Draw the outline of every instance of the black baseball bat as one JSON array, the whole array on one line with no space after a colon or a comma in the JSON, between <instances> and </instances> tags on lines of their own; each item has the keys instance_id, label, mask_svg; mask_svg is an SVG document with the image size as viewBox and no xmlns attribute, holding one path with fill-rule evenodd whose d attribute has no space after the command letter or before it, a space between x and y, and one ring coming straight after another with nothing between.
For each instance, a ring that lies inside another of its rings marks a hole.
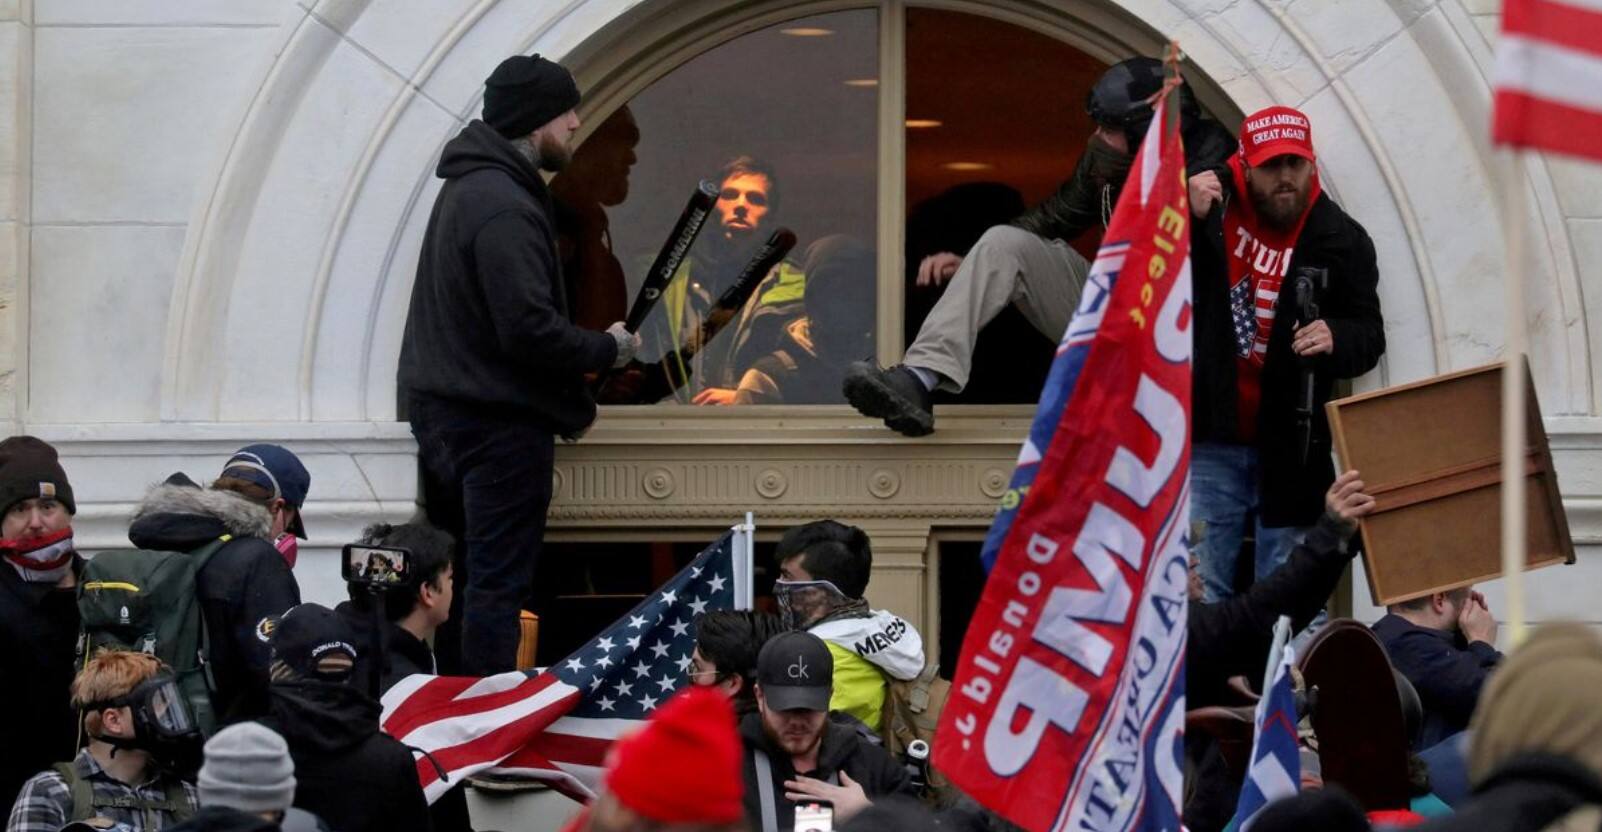
<instances>
[{"instance_id":1,"label":"black baseball bat","mask_svg":"<svg viewBox=\"0 0 1602 832\"><path fill-rule=\"evenodd\" d=\"M719 196L718 184L702 179L679 216L667 240L653 262L625 320L625 328L632 333L637 331L654 307L677 271L702 228Z\"/></svg>"}]
</instances>

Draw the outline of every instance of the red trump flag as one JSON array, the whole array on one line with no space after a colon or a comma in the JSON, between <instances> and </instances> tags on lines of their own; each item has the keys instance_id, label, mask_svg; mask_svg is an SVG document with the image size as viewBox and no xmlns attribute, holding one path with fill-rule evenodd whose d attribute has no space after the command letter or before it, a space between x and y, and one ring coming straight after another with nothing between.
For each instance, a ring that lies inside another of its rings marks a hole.
<instances>
[{"instance_id":1,"label":"red trump flag","mask_svg":"<svg viewBox=\"0 0 1602 832\"><path fill-rule=\"evenodd\" d=\"M1059 348L1057 363L1071 388L1031 487L1011 524L964 642L952 689L933 745L935 765L975 799L1030 830L1178 829L1182 774L1183 681L1186 616L1191 347L1190 215L1177 111L1165 90L1133 165L1072 321Z\"/></svg>"}]
</instances>

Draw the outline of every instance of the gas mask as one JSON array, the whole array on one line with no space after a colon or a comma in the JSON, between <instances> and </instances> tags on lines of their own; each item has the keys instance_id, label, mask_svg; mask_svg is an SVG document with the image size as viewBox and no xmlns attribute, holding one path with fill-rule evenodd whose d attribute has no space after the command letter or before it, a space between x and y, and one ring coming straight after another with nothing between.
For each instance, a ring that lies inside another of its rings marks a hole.
<instances>
[{"instance_id":1,"label":"gas mask","mask_svg":"<svg viewBox=\"0 0 1602 832\"><path fill-rule=\"evenodd\" d=\"M183 776L192 777L202 762L203 737L173 674L164 670L141 683L125 695L86 706L86 712L125 707L130 708L134 737L93 736L113 747L113 755L119 750L141 750L147 752L154 763L162 768Z\"/></svg>"},{"instance_id":2,"label":"gas mask","mask_svg":"<svg viewBox=\"0 0 1602 832\"><path fill-rule=\"evenodd\" d=\"M808 626L838 609L850 604L852 600L828 580L790 581L779 579L774 583L774 595L780 611L782 625L787 629L800 629Z\"/></svg>"}]
</instances>

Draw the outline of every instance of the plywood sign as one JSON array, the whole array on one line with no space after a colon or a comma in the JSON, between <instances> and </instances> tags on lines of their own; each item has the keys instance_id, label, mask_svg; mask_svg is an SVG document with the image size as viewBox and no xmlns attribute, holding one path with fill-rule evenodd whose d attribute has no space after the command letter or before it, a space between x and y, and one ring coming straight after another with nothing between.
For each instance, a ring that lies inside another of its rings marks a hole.
<instances>
[{"instance_id":1,"label":"plywood sign","mask_svg":"<svg viewBox=\"0 0 1602 832\"><path fill-rule=\"evenodd\" d=\"M1406 385L1329 402L1326 406L1340 470L1357 469L1377 503L1374 512L1363 520L1361 530L1367 574L1374 604L1387 605L1501 576L1501 364L1444 375ZM1525 466L1528 513L1527 566L1533 568L1574 561L1574 551L1533 387L1527 384L1528 440Z\"/></svg>"}]
</instances>

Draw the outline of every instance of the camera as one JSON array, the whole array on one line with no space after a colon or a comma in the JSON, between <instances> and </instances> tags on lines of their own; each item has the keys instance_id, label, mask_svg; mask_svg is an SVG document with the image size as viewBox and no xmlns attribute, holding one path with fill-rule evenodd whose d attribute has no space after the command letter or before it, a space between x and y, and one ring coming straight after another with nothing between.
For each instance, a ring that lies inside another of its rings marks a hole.
<instances>
[{"instance_id":1,"label":"camera","mask_svg":"<svg viewBox=\"0 0 1602 832\"><path fill-rule=\"evenodd\" d=\"M833 832L833 808L832 803L825 801L810 800L796 806L794 818L794 832Z\"/></svg>"},{"instance_id":2,"label":"camera","mask_svg":"<svg viewBox=\"0 0 1602 832\"><path fill-rule=\"evenodd\" d=\"M410 552L406 548L348 544L343 547L342 576L347 583L378 589L388 589L407 585L410 580Z\"/></svg>"}]
</instances>

